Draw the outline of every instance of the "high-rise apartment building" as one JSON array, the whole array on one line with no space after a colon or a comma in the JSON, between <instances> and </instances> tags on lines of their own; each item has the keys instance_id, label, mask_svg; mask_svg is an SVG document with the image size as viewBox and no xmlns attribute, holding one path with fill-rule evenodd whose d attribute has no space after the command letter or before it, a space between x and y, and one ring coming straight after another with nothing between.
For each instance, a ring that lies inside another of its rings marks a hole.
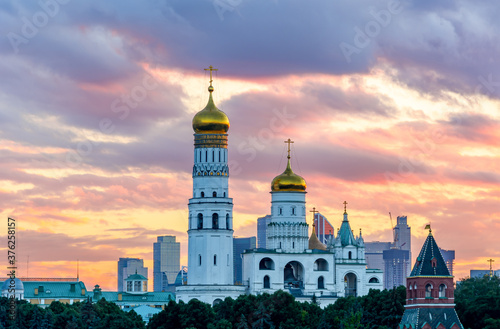
<instances>
[{"instance_id":1,"label":"high-rise apartment building","mask_svg":"<svg viewBox=\"0 0 500 329\"><path fill-rule=\"evenodd\" d=\"M180 242L176 242L176 236L157 236L157 242L153 243L153 262L154 292L169 291L168 285L174 285L174 284L180 268Z\"/></svg>"},{"instance_id":2,"label":"high-rise apartment building","mask_svg":"<svg viewBox=\"0 0 500 329\"><path fill-rule=\"evenodd\" d=\"M257 244L258 248L266 248L267 231L267 227L271 220L271 215L267 215L257 219Z\"/></svg>"},{"instance_id":3,"label":"high-rise apartment building","mask_svg":"<svg viewBox=\"0 0 500 329\"><path fill-rule=\"evenodd\" d=\"M125 291L126 285L126 281L128 277L134 274L138 274L144 276L147 280L148 276L148 268L143 265L143 259L137 258L119 258L119 261L117 263L117 270L118 274L117 285L117 291L121 292Z\"/></svg>"},{"instance_id":4,"label":"high-rise apartment building","mask_svg":"<svg viewBox=\"0 0 500 329\"><path fill-rule=\"evenodd\" d=\"M242 254L244 250L256 248L256 237L249 237L245 238L233 238L233 253L234 275L234 284L241 284L243 280L242 275Z\"/></svg>"},{"instance_id":5,"label":"high-rise apartment building","mask_svg":"<svg viewBox=\"0 0 500 329\"><path fill-rule=\"evenodd\" d=\"M395 249L408 250L410 253L410 262L411 260L411 228L407 224L407 216L397 216L397 225L393 228L394 238L393 247L397 248ZM407 275L410 275L411 268L409 268Z\"/></svg>"},{"instance_id":6,"label":"high-rise apartment building","mask_svg":"<svg viewBox=\"0 0 500 329\"><path fill-rule=\"evenodd\" d=\"M392 289L393 287L397 287L401 285L405 285L406 278L409 274L408 273L411 268L410 257L410 253L408 250L404 250L395 248L391 248L391 249L383 251L384 269L384 289Z\"/></svg>"},{"instance_id":7,"label":"high-rise apartment building","mask_svg":"<svg viewBox=\"0 0 500 329\"><path fill-rule=\"evenodd\" d=\"M450 275L453 275L453 268L455 257L455 250L445 250L440 248L441 253L443 257L447 267L450 273Z\"/></svg>"},{"instance_id":8,"label":"high-rise apartment building","mask_svg":"<svg viewBox=\"0 0 500 329\"><path fill-rule=\"evenodd\" d=\"M372 269L379 269L384 270L385 268L383 256L383 252L390 249L393 243L389 242L382 242L376 241L374 242L365 242L365 255L367 266L367 268Z\"/></svg>"},{"instance_id":9,"label":"high-rise apartment building","mask_svg":"<svg viewBox=\"0 0 500 329\"><path fill-rule=\"evenodd\" d=\"M389 289L405 284L406 277L410 274L411 268L411 228L407 224L407 216L398 216L396 225L393 229L393 242L366 242L365 245L366 246L365 255L368 268L384 270L384 288Z\"/></svg>"}]
</instances>

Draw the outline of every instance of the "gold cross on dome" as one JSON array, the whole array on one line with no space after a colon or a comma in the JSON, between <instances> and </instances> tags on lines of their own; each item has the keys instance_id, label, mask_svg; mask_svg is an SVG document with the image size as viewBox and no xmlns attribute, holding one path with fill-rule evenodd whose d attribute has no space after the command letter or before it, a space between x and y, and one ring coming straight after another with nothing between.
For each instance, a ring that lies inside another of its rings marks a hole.
<instances>
[{"instance_id":1,"label":"gold cross on dome","mask_svg":"<svg viewBox=\"0 0 500 329\"><path fill-rule=\"evenodd\" d=\"M348 203L345 201L344 201L343 205L344 203L344 213L346 213L346 207Z\"/></svg>"},{"instance_id":2,"label":"gold cross on dome","mask_svg":"<svg viewBox=\"0 0 500 329\"><path fill-rule=\"evenodd\" d=\"M315 221L314 223L315 219L315 214L318 213L320 213L315 209L317 208L313 207L313 210L309 211L313 213L313 224L311 225L315 226Z\"/></svg>"},{"instance_id":3,"label":"gold cross on dome","mask_svg":"<svg viewBox=\"0 0 500 329\"><path fill-rule=\"evenodd\" d=\"M288 154L287 158L290 159L290 147L291 143L294 143L294 141L292 141L289 137L288 140L287 140L283 142L288 144Z\"/></svg>"},{"instance_id":4,"label":"gold cross on dome","mask_svg":"<svg viewBox=\"0 0 500 329\"><path fill-rule=\"evenodd\" d=\"M314 217L316 213L320 213L315 209L317 208L313 207L313 210L309 211L313 213L313 215Z\"/></svg>"},{"instance_id":5,"label":"gold cross on dome","mask_svg":"<svg viewBox=\"0 0 500 329\"><path fill-rule=\"evenodd\" d=\"M214 69L213 66L210 65L209 68L203 69L206 71L210 71L210 86L212 86L212 71L218 71L218 69Z\"/></svg>"}]
</instances>

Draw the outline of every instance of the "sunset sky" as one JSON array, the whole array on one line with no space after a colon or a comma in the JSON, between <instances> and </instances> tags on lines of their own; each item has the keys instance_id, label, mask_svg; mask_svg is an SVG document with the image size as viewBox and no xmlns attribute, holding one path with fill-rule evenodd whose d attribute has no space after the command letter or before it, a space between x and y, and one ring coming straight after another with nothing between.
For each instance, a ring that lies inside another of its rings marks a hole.
<instances>
[{"instance_id":1,"label":"sunset sky","mask_svg":"<svg viewBox=\"0 0 500 329\"><path fill-rule=\"evenodd\" d=\"M90 290L96 283L106 290L115 290L118 257L142 257L149 268L150 289L153 285L152 245L158 235L174 234L181 243L181 265L187 265L187 203L192 194L193 134L191 119L208 102L208 75L203 69L211 65L220 70L214 75L215 104L229 116L230 195L234 203L234 236L256 236L256 218L270 213L270 182L286 168L286 138L293 139L292 168L307 180L307 208L316 207L337 229L341 223L344 199L348 202L349 219L355 234L362 228L365 241L390 241L392 236L390 216L407 215L412 231L412 250L415 258L426 237L425 225L430 222L440 248L456 250L455 278L468 276L470 269L487 269L489 257L500 263L500 6L495 1L334 1L262 0L148 1L48 0L24 2L10 0L0 3L0 214L5 223L0 246L4 253L0 265L6 272L7 217L17 219L16 252L20 277L26 276L29 256L29 277L76 277L76 260L80 261L80 277Z\"/></svg>"}]
</instances>

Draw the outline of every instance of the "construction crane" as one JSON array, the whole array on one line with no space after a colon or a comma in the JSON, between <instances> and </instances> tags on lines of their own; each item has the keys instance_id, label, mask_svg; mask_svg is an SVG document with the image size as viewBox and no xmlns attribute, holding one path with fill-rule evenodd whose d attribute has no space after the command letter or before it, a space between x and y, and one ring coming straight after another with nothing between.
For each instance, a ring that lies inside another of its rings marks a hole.
<instances>
[{"instance_id":1,"label":"construction crane","mask_svg":"<svg viewBox=\"0 0 500 329\"><path fill-rule=\"evenodd\" d=\"M390 219L391 223L391 229L393 232L393 242L394 248L398 248L397 244L399 240L399 239L398 235L394 229L394 227L391 212L389 212Z\"/></svg>"}]
</instances>

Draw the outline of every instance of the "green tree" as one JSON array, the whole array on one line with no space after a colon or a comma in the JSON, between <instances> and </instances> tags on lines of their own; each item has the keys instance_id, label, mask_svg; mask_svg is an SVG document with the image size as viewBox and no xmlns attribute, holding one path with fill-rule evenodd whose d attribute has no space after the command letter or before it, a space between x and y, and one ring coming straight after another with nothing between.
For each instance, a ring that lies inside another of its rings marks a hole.
<instances>
[{"instance_id":1,"label":"green tree","mask_svg":"<svg viewBox=\"0 0 500 329\"><path fill-rule=\"evenodd\" d=\"M397 326L401 320L404 311L404 307L406 299L406 288L401 286L390 290L378 290L370 289L369 293L366 296L360 297L360 301L363 308L362 324L368 329L379 329L385 327L393 328Z\"/></svg>"},{"instance_id":2,"label":"green tree","mask_svg":"<svg viewBox=\"0 0 500 329\"><path fill-rule=\"evenodd\" d=\"M214 322L215 318L215 314L211 306L196 299L191 299L184 307L184 312L182 312L183 316L181 320L182 326L183 328L191 327L199 329L206 329L208 325Z\"/></svg>"},{"instance_id":3,"label":"green tree","mask_svg":"<svg viewBox=\"0 0 500 329\"><path fill-rule=\"evenodd\" d=\"M174 301L170 301L161 312L155 314L149 322L147 326L148 329L161 329L180 328L182 327L181 320L181 311L185 304L181 301L179 304Z\"/></svg>"},{"instance_id":4,"label":"green tree","mask_svg":"<svg viewBox=\"0 0 500 329\"><path fill-rule=\"evenodd\" d=\"M79 308L81 319L83 323L83 328L87 329L88 328L92 328L96 327L99 323L99 316L98 318L97 313L95 310L95 306L89 301L91 300L87 300L86 302L79 304Z\"/></svg>"},{"instance_id":5,"label":"green tree","mask_svg":"<svg viewBox=\"0 0 500 329\"><path fill-rule=\"evenodd\" d=\"M457 286L455 293L456 311L464 327L473 329L495 328L495 325L500 317L500 279L495 276L492 277L486 276L482 278L468 278L461 281Z\"/></svg>"}]
</instances>

